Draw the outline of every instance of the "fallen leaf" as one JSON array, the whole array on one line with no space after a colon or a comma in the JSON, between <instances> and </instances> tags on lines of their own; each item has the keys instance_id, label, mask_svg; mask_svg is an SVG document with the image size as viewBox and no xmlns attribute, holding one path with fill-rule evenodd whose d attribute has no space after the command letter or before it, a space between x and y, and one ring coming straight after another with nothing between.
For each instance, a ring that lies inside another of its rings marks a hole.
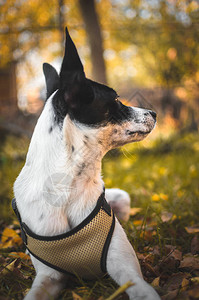
<instances>
[{"instance_id":1,"label":"fallen leaf","mask_svg":"<svg viewBox=\"0 0 199 300\"><path fill-rule=\"evenodd\" d=\"M144 267L148 274L146 274L147 278L149 276L150 277L152 275L156 277L158 276L157 272L155 270L150 264L145 261L142 261L142 267Z\"/></svg>"},{"instance_id":2,"label":"fallen leaf","mask_svg":"<svg viewBox=\"0 0 199 300\"><path fill-rule=\"evenodd\" d=\"M198 233L199 233L199 226L198 225L196 226L191 226L185 227L186 231L191 234Z\"/></svg>"},{"instance_id":3,"label":"fallen leaf","mask_svg":"<svg viewBox=\"0 0 199 300\"><path fill-rule=\"evenodd\" d=\"M199 284L199 277L194 277L190 279L191 281L191 282Z\"/></svg>"},{"instance_id":4,"label":"fallen leaf","mask_svg":"<svg viewBox=\"0 0 199 300\"><path fill-rule=\"evenodd\" d=\"M179 267L182 268L188 268L195 269L199 269L199 257L193 256L194 255L190 255L188 256L184 256L183 260L181 262Z\"/></svg>"},{"instance_id":5,"label":"fallen leaf","mask_svg":"<svg viewBox=\"0 0 199 300\"><path fill-rule=\"evenodd\" d=\"M168 195L161 193L160 194L160 198L163 200L167 201L168 199Z\"/></svg>"},{"instance_id":6,"label":"fallen leaf","mask_svg":"<svg viewBox=\"0 0 199 300\"><path fill-rule=\"evenodd\" d=\"M83 298L75 293L76 292L72 291L73 300L83 300Z\"/></svg>"},{"instance_id":7,"label":"fallen leaf","mask_svg":"<svg viewBox=\"0 0 199 300\"><path fill-rule=\"evenodd\" d=\"M178 290L173 290L175 291L172 291L161 297L162 300L171 300L175 299L178 293Z\"/></svg>"},{"instance_id":8,"label":"fallen leaf","mask_svg":"<svg viewBox=\"0 0 199 300\"><path fill-rule=\"evenodd\" d=\"M142 225L143 221L144 220L134 220L133 223L136 227L137 226Z\"/></svg>"},{"instance_id":9,"label":"fallen leaf","mask_svg":"<svg viewBox=\"0 0 199 300\"><path fill-rule=\"evenodd\" d=\"M142 208L136 207L132 208L130 210L130 215L133 216L134 216L141 211L142 211Z\"/></svg>"},{"instance_id":10,"label":"fallen leaf","mask_svg":"<svg viewBox=\"0 0 199 300\"><path fill-rule=\"evenodd\" d=\"M141 238L147 241L151 241L153 239L154 233L153 231L142 231L140 234L140 238Z\"/></svg>"},{"instance_id":11,"label":"fallen leaf","mask_svg":"<svg viewBox=\"0 0 199 300\"><path fill-rule=\"evenodd\" d=\"M138 253L136 253L139 260L144 260L146 256L142 253L136 252Z\"/></svg>"},{"instance_id":12,"label":"fallen leaf","mask_svg":"<svg viewBox=\"0 0 199 300\"><path fill-rule=\"evenodd\" d=\"M172 213L167 212L163 212L161 216L162 223L163 222L168 222L172 219L173 215Z\"/></svg>"},{"instance_id":13,"label":"fallen leaf","mask_svg":"<svg viewBox=\"0 0 199 300\"><path fill-rule=\"evenodd\" d=\"M15 259L15 260L8 264L2 269L0 273L4 275L5 275L10 272L13 272L14 268L15 268L19 265L20 261L20 259Z\"/></svg>"},{"instance_id":14,"label":"fallen leaf","mask_svg":"<svg viewBox=\"0 0 199 300\"><path fill-rule=\"evenodd\" d=\"M161 272L175 272L178 267L180 263L179 264L179 260L177 260L173 257L171 256L167 256L169 257L163 257L163 261L161 262L160 267Z\"/></svg>"},{"instance_id":15,"label":"fallen leaf","mask_svg":"<svg viewBox=\"0 0 199 300\"><path fill-rule=\"evenodd\" d=\"M186 276L187 275L181 272L173 274L170 276L169 276L168 280L164 286L164 289L165 287L167 291L179 290L182 284L183 280Z\"/></svg>"},{"instance_id":16,"label":"fallen leaf","mask_svg":"<svg viewBox=\"0 0 199 300\"><path fill-rule=\"evenodd\" d=\"M152 282L151 285L154 287L159 287L160 279L160 277L156 277Z\"/></svg>"},{"instance_id":17,"label":"fallen leaf","mask_svg":"<svg viewBox=\"0 0 199 300\"><path fill-rule=\"evenodd\" d=\"M30 260L31 259L29 255L23 252L12 252L7 256L19 258L26 260Z\"/></svg>"},{"instance_id":18,"label":"fallen leaf","mask_svg":"<svg viewBox=\"0 0 199 300\"><path fill-rule=\"evenodd\" d=\"M22 246L23 242L21 238L16 232L16 231L10 228L6 227L3 232L2 234L0 248L7 248L12 247L16 245L20 246L21 244Z\"/></svg>"},{"instance_id":19,"label":"fallen leaf","mask_svg":"<svg viewBox=\"0 0 199 300\"><path fill-rule=\"evenodd\" d=\"M172 257L176 260L177 260L181 261L182 259L182 252L175 248L177 247L170 245L166 245L165 248L167 251L167 256L165 257Z\"/></svg>"},{"instance_id":20,"label":"fallen leaf","mask_svg":"<svg viewBox=\"0 0 199 300\"><path fill-rule=\"evenodd\" d=\"M157 194L153 194L151 198L152 200L152 201L156 202L160 200L160 196Z\"/></svg>"},{"instance_id":21,"label":"fallen leaf","mask_svg":"<svg viewBox=\"0 0 199 300\"><path fill-rule=\"evenodd\" d=\"M198 299L199 297L199 286L195 287L192 289L188 291L189 296L190 296L195 299Z\"/></svg>"},{"instance_id":22,"label":"fallen leaf","mask_svg":"<svg viewBox=\"0 0 199 300\"><path fill-rule=\"evenodd\" d=\"M172 257L176 260L182 261L180 260L182 260L182 252L177 249L175 249L170 255L170 257Z\"/></svg>"},{"instance_id":23,"label":"fallen leaf","mask_svg":"<svg viewBox=\"0 0 199 300\"><path fill-rule=\"evenodd\" d=\"M199 240L198 236L194 236L191 242L191 252L194 256L194 254L199 254Z\"/></svg>"},{"instance_id":24,"label":"fallen leaf","mask_svg":"<svg viewBox=\"0 0 199 300\"><path fill-rule=\"evenodd\" d=\"M181 289L182 291L186 290L189 286L189 280L188 280L185 278L183 278L181 285Z\"/></svg>"}]
</instances>

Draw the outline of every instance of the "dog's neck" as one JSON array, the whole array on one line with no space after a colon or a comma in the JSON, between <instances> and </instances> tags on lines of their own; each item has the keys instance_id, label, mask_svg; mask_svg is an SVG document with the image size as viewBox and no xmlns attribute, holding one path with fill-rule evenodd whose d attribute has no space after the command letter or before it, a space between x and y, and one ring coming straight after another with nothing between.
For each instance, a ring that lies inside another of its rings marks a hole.
<instances>
[{"instance_id":1,"label":"dog's neck","mask_svg":"<svg viewBox=\"0 0 199 300\"><path fill-rule=\"evenodd\" d=\"M103 182L100 175L102 154L100 147L96 147L95 142L87 134L86 126L80 130L79 125L72 122L68 116L65 119L62 130L58 125L54 125L54 115L51 98L47 102L36 126L30 145L25 165L15 183L14 190L17 204L23 220L35 233L43 235L54 234L58 234L70 229L77 225L91 212L103 190Z\"/></svg>"}]
</instances>

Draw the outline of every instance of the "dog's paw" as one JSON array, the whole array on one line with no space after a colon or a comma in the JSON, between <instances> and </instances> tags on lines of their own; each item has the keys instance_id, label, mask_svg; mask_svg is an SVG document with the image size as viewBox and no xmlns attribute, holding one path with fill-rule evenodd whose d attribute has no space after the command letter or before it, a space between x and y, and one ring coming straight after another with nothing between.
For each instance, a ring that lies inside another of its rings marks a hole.
<instances>
[{"instance_id":1,"label":"dog's paw","mask_svg":"<svg viewBox=\"0 0 199 300\"><path fill-rule=\"evenodd\" d=\"M113 189L106 189L105 192L105 196L107 201L113 210L117 218L123 221L128 221L130 214L130 197L128 193L120 189L116 188L111 188Z\"/></svg>"}]
</instances>

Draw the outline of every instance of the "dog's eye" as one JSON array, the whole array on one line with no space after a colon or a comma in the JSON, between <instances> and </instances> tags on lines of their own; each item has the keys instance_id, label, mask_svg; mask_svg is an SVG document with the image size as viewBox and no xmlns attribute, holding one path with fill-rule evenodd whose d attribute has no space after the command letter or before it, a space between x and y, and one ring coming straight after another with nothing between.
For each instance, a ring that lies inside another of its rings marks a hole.
<instances>
[{"instance_id":1,"label":"dog's eye","mask_svg":"<svg viewBox=\"0 0 199 300\"><path fill-rule=\"evenodd\" d=\"M117 103L120 102L119 99L120 96L118 94L115 99L115 100Z\"/></svg>"}]
</instances>

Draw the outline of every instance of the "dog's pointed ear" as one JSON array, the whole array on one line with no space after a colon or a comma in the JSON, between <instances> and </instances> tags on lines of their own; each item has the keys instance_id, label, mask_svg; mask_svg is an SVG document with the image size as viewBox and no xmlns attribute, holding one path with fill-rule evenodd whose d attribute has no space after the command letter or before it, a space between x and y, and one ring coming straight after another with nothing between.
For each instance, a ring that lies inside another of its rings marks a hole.
<instances>
[{"instance_id":1,"label":"dog's pointed ear","mask_svg":"<svg viewBox=\"0 0 199 300\"><path fill-rule=\"evenodd\" d=\"M84 70L79 56L76 48L69 34L67 27L65 29L66 36L65 47L65 52L64 57L61 68L60 75L61 79L65 74L67 71L67 73L72 72L78 72L84 74Z\"/></svg>"},{"instance_id":2,"label":"dog's pointed ear","mask_svg":"<svg viewBox=\"0 0 199 300\"><path fill-rule=\"evenodd\" d=\"M65 33L66 31L65 53L61 68L60 75L60 88L64 95L64 99L66 102L69 109L75 109L79 107L82 103L86 103L91 102L94 96L92 88L89 80L85 76L84 69L79 56L76 48L69 34L67 27L66 26Z\"/></svg>"},{"instance_id":3,"label":"dog's pointed ear","mask_svg":"<svg viewBox=\"0 0 199 300\"><path fill-rule=\"evenodd\" d=\"M45 78L47 93L47 100L59 87L59 76L55 68L51 65L47 63L44 63L43 66L43 70Z\"/></svg>"}]
</instances>

